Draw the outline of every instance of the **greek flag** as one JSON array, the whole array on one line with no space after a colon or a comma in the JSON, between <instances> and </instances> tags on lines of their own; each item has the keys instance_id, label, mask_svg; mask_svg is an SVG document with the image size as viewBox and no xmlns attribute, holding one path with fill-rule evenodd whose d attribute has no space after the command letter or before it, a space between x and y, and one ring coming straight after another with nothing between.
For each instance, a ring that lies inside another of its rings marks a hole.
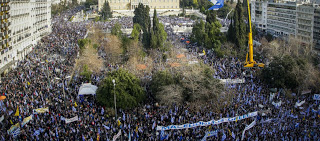
<instances>
[{"instance_id":1,"label":"greek flag","mask_svg":"<svg viewBox=\"0 0 320 141\"><path fill-rule=\"evenodd\" d=\"M224 5L224 0L209 0L210 2L214 4L215 5L211 7L207 10L217 10L223 7Z\"/></svg>"},{"instance_id":2,"label":"greek flag","mask_svg":"<svg viewBox=\"0 0 320 141\"><path fill-rule=\"evenodd\" d=\"M40 130L36 130L33 135L33 136L37 136L40 135Z\"/></svg>"},{"instance_id":3,"label":"greek flag","mask_svg":"<svg viewBox=\"0 0 320 141\"><path fill-rule=\"evenodd\" d=\"M12 132L13 137L16 138L19 134L20 136L20 128L18 128Z\"/></svg>"}]
</instances>

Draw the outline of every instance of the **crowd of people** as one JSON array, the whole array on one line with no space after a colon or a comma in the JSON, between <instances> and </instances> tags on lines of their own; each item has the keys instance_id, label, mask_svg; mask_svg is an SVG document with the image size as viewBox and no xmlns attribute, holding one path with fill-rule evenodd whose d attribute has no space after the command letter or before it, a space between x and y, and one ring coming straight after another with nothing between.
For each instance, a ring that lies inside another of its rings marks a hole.
<instances>
[{"instance_id":1,"label":"crowd of people","mask_svg":"<svg viewBox=\"0 0 320 141\"><path fill-rule=\"evenodd\" d=\"M52 33L40 41L27 56L24 60L19 61L17 68L9 72L2 80L0 91L7 98L0 102L1 108L1 114L4 118L1 122L1 140L111 140L120 132L119 140L202 140L207 131L217 131L216 135L207 138L207 140L241 140L243 131L249 124L255 121L255 125L244 134L244 139L249 140L319 140L319 103L312 99L312 95L296 95L289 99L283 92L270 93L269 88L255 78L254 72L248 77L243 73L242 64L237 58L231 58L217 59L212 51L207 51L206 55L201 57L202 61L216 70L212 76L219 79L232 78L245 79L245 83L231 84L225 84L226 91L234 92L233 102L214 112L210 103L195 110L189 104L165 106L157 105L154 99L149 99L142 105L133 109L126 110L118 109L117 119L109 114L105 107L98 105L93 97L78 98L78 91L83 79L78 75L69 78L73 73L73 66L79 50L77 40L85 37L87 33L86 26L91 22L73 23L62 18L71 16L81 9L73 9L53 18L54 23ZM187 123L194 123L202 121L239 116L256 111L260 113L255 117L216 125L176 130L170 130L158 131L156 126L181 125ZM98 84L103 79L103 75L92 74L92 84ZM203 51L195 48L189 48L193 54ZM49 108L43 112L34 112L39 108ZM13 133L8 131L19 122ZM30 116L33 118L23 125L25 119ZM68 121L76 116L76 120ZM177 39L181 38L177 34Z\"/></svg>"}]
</instances>

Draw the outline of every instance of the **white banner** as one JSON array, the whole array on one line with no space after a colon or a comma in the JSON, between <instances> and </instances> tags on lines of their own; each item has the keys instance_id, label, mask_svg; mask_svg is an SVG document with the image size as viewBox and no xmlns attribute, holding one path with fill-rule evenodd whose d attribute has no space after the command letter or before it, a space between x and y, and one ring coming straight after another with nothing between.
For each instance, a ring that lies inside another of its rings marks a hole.
<instances>
[{"instance_id":1,"label":"white banner","mask_svg":"<svg viewBox=\"0 0 320 141\"><path fill-rule=\"evenodd\" d=\"M190 124L190 123L185 124L181 125L177 125L161 126L157 126L157 130L165 130L178 129L195 128L193 127L204 126L215 125L227 122L231 122L240 120L248 118L257 116L257 112L251 112L253 113L249 113L245 115L239 116L228 118L223 118L219 120L212 120L207 122L199 121L200 122Z\"/></svg>"},{"instance_id":2,"label":"white banner","mask_svg":"<svg viewBox=\"0 0 320 141\"><path fill-rule=\"evenodd\" d=\"M226 84L225 83L231 84L236 83L245 83L245 79L244 78L242 79L219 79L221 82L222 83Z\"/></svg>"},{"instance_id":3,"label":"white banner","mask_svg":"<svg viewBox=\"0 0 320 141\"><path fill-rule=\"evenodd\" d=\"M245 128L242 134L242 139L241 140L245 139L244 138L245 131L250 129L251 128L255 125L256 125L256 120L254 120L251 124L246 127Z\"/></svg>"},{"instance_id":4,"label":"white banner","mask_svg":"<svg viewBox=\"0 0 320 141\"><path fill-rule=\"evenodd\" d=\"M65 122L68 123L75 122L73 121L78 121L78 116L76 116L74 117L69 119L65 118Z\"/></svg>"},{"instance_id":5,"label":"white banner","mask_svg":"<svg viewBox=\"0 0 320 141\"><path fill-rule=\"evenodd\" d=\"M121 134L121 130L113 137L113 141L117 141L116 140Z\"/></svg>"},{"instance_id":6,"label":"white banner","mask_svg":"<svg viewBox=\"0 0 320 141\"><path fill-rule=\"evenodd\" d=\"M320 94L314 94L313 99L316 100L320 100Z\"/></svg>"},{"instance_id":7,"label":"white banner","mask_svg":"<svg viewBox=\"0 0 320 141\"><path fill-rule=\"evenodd\" d=\"M49 112L48 106L47 108L41 108L35 109L33 110L33 114L43 113L48 112Z\"/></svg>"}]
</instances>

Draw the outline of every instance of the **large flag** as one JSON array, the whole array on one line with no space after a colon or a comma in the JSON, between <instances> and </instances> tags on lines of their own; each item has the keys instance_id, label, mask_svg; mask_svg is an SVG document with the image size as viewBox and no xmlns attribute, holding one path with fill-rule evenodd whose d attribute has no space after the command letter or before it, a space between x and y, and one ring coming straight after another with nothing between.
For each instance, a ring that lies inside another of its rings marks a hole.
<instances>
[{"instance_id":1,"label":"large flag","mask_svg":"<svg viewBox=\"0 0 320 141\"><path fill-rule=\"evenodd\" d=\"M213 6L208 9L209 10L217 10L223 7L224 5L224 0L208 0L215 5L213 5Z\"/></svg>"}]
</instances>

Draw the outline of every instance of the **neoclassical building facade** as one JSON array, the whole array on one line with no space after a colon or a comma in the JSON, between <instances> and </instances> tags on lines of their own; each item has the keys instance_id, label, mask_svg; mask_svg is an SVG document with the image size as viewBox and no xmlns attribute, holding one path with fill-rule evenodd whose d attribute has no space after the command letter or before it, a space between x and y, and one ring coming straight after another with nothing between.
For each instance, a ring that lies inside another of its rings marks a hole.
<instances>
[{"instance_id":1,"label":"neoclassical building facade","mask_svg":"<svg viewBox=\"0 0 320 141\"><path fill-rule=\"evenodd\" d=\"M112 10L134 10L137 6L138 8L138 4L141 3L144 5L148 5L150 8L151 9L179 9L179 0L98 0L98 5L99 11L101 10L103 6L106 1L110 1L109 2L111 9Z\"/></svg>"}]
</instances>

